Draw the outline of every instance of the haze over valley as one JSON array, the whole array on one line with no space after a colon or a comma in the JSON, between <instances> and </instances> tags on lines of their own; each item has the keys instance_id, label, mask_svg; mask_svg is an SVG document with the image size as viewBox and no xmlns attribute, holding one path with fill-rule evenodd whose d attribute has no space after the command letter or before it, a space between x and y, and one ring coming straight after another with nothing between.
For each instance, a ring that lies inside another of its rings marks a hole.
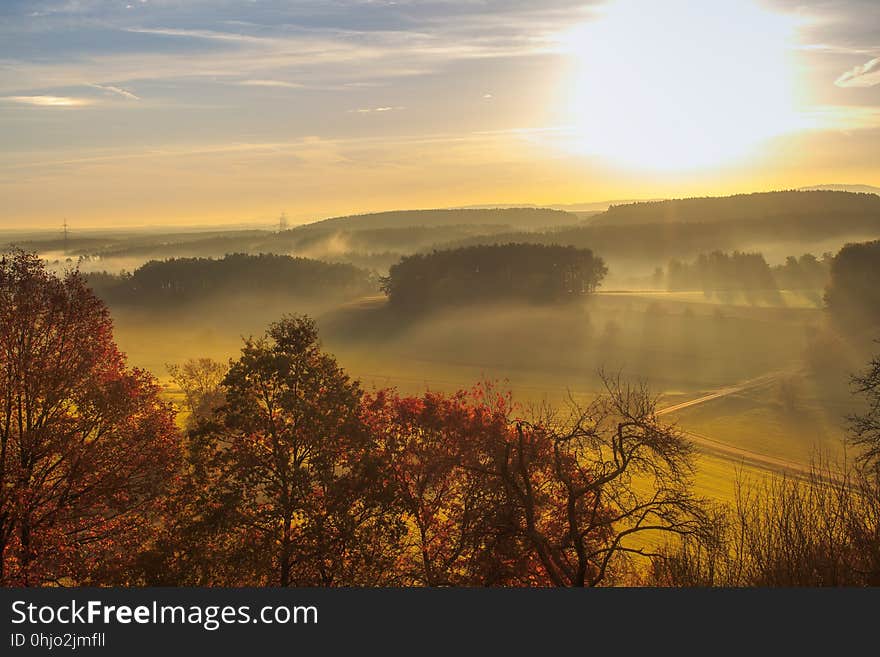
<instances>
[{"instance_id":1,"label":"haze over valley","mask_svg":"<svg viewBox=\"0 0 880 657\"><path fill-rule=\"evenodd\" d=\"M772 0L610 0L363 2L196 0L14 0L0 5L0 584L6 586L761 586L880 585L880 68L879 3Z\"/></svg>"}]
</instances>

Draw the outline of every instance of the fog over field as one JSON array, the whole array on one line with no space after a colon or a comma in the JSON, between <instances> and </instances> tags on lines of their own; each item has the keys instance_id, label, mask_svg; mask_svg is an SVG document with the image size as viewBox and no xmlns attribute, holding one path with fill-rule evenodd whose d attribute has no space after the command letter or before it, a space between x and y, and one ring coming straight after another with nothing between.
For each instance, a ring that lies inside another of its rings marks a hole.
<instances>
[{"instance_id":1,"label":"fog over field","mask_svg":"<svg viewBox=\"0 0 880 657\"><path fill-rule=\"evenodd\" d=\"M598 235L607 271L595 293L566 298L505 299L493 291L469 300L443 297L417 307L396 307L381 290L383 279L400 259L478 244L588 244L596 228L632 210L650 218L652 203L618 206L587 221L560 211L497 209L437 212L416 211L345 217L283 230L239 230L184 232L109 232L68 236L67 250L56 235L31 234L20 244L36 250L54 270L77 267L111 307L116 336L130 363L157 373L172 399L179 392L168 376L167 365L205 356L223 362L238 355L244 337L259 335L268 324L286 313L315 316L323 343L366 388L392 387L415 395L427 389L450 392L487 379L511 391L520 403L564 403L569 396L586 400L601 390L600 372L614 372L646 383L666 407L745 384L744 388L670 414L682 428L755 453L807 464L817 452L842 455L846 416L858 407L847 382L871 351L864 334L846 335L829 314L824 295L830 280L829 260L847 243L880 238L880 213L873 195L820 192L815 202L804 192L747 196L741 209L733 199L701 200L700 213L677 222L656 202L663 225L673 224L671 235L651 223ZM705 225L721 224L729 252L758 253L757 274L733 260L707 260ZM281 269L288 262L324 262L343 269L347 283L329 283L320 269ZM749 207L770 207L779 230L756 224ZM797 214L814 202L831 205L822 219ZM702 484L727 497L734 480L721 484L716 479ZM705 457L736 466L736 456L708 451ZM792 239L790 227L801 220L810 226L801 239ZM274 260L240 256L229 259L229 253L282 255ZM733 269L708 273L714 261ZM726 213L720 219L711 215L717 205ZM252 262L263 268L245 275ZM812 271L800 272L808 257ZM680 279L685 265L690 278Z\"/></svg>"},{"instance_id":2,"label":"fog over field","mask_svg":"<svg viewBox=\"0 0 880 657\"><path fill-rule=\"evenodd\" d=\"M0 587L388 588L880 586L880 57L880 4L866 0L664 0L186 1L17 0L0 2L0 542Z\"/></svg>"}]
</instances>

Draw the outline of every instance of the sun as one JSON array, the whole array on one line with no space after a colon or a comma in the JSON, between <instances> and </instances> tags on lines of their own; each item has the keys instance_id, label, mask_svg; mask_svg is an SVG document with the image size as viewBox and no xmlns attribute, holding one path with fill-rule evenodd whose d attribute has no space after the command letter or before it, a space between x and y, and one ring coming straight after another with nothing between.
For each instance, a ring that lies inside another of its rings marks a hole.
<instances>
[{"instance_id":1,"label":"sun","mask_svg":"<svg viewBox=\"0 0 880 657\"><path fill-rule=\"evenodd\" d=\"M790 17L772 13L747 0L715 0L706 3L689 0L642 1L620 0L603 7L598 18L566 33L562 43L572 62L572 72L564 88L566 123L572 127L569 147L581 153L597 156L628 168L673 171L716 167L746 157L768 138L798 129L801 123L795 107L796 80L791 48L796 22Z\"/></svg>"}]
</instances>

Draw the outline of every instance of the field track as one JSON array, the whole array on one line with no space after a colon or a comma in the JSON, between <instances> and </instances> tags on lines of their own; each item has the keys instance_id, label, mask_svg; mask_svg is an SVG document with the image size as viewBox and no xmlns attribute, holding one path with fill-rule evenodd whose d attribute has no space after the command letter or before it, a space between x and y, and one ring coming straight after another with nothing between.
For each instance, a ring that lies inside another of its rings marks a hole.
<instances>
[{"instance_id":1,"label":"field track","mask_svg":"<svg viewBox=\"0 0 880 657\"><path fill-rule=\"evenodd\" d=\"M776 473L803 478L811 472L811 466L805 463L772 456L739 447L717 440L705 435L681 429L683 433L696 445L699 451L735 463ZM769 385L785 374L792 374L792 369L768 373L732 386L726 387L696 398L668 406L658 410L657 415L666 415L737 393Z\"/></svg>"}]
</instances>

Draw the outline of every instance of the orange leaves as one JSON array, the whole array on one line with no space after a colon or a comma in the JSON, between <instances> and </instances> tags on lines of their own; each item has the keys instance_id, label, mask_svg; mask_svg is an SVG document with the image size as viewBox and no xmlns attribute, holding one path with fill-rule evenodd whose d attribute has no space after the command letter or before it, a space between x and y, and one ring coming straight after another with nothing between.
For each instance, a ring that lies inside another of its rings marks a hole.
<instances>
[{"instance_id":1,"label":"orange leaves","mask_svg":"<svg viewBox=\"0 0 880 657\"><path fill-rule=\"evenodd\" d=\"M64 580L82 583L112 580L107 564L122 567L148 535L157 500L172 475L179 452L172 410L157 397L159 389L153 377L139 370L125 370L124 359L112 341L112 328L107 310L75 272L59 278L46 271L35 255L17 252L0 259L0 379L7 385L0 387L0 434L3 444L0 461L0 553L3 565L0 581L31 585Z\"/></svg>"}]
</instances>

